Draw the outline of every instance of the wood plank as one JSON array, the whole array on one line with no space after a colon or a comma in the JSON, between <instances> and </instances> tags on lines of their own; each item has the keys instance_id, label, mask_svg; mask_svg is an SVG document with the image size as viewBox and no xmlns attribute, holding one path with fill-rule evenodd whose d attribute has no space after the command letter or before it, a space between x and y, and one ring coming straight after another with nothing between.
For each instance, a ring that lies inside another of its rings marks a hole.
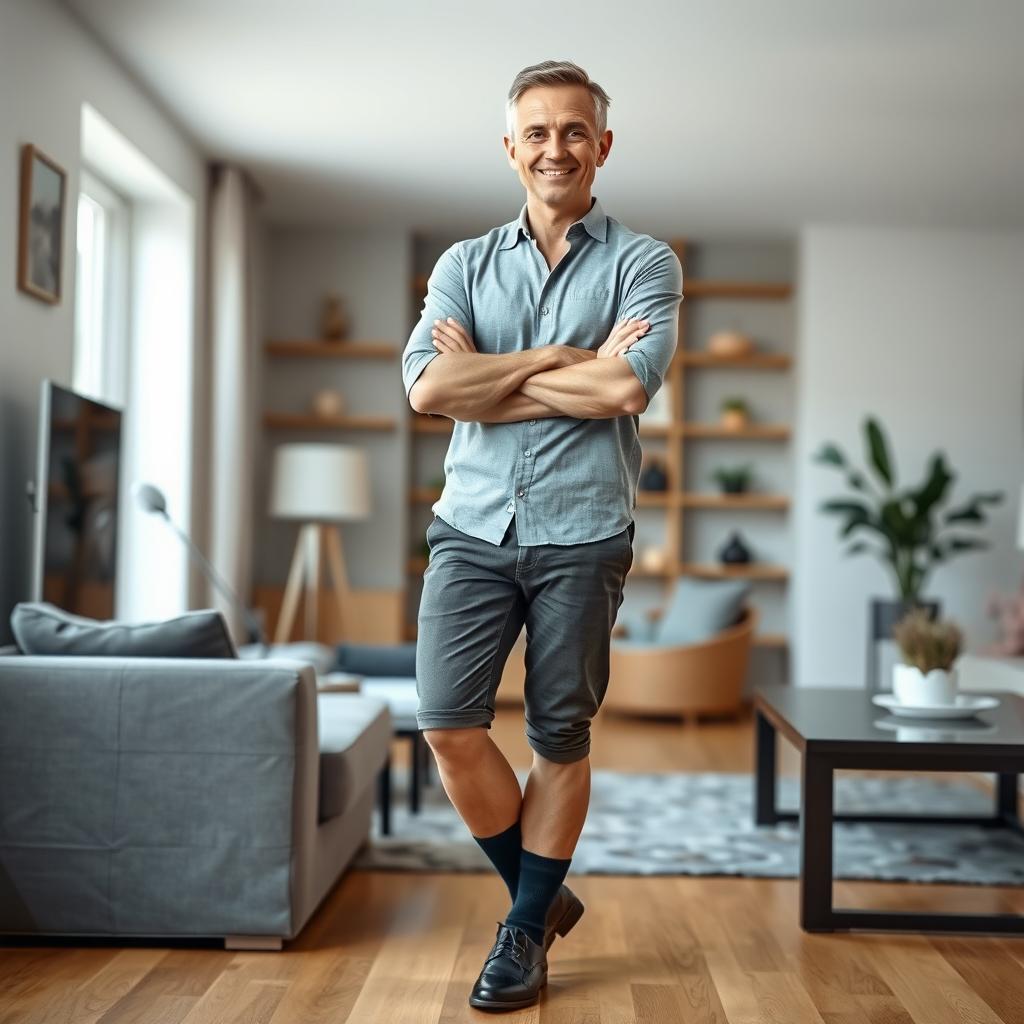
<instances>
[{"instance_id":1,"label":"wood plank","mask_svg":"<svg viewBox=\"0 0 1024 1024\"><path fill-rule=\"evenodd\" d=\"M784 425L762 424L752 424L741 429L730 429L714 423L699 423L692 422L678 425L683 437L697 439L724 440L787 440L790 436L790 428Z\"/></svg>"},{"instance_id":2,"label":"wood plank","mask_svg":"<svg viewBox=\"0 0 1024 1024\"><path fill-rule=\"evenodd\" d=\"M788 496L783 495L752 493L734 495L708 494L693 492L688 492L681 495L681 503L684 508L713 509L734 511L751 510L785 510L789 508L790 500Z\"/></svg>"},{"instance_id":3,"label":"wood plank","mask_svg":"<svg viewBox=\"0 0 1024 1024\"><path fill-rule=\"evenodd\" d=\"M767 282L714 279L691 279L683 284L684 301L703 298L719 298L761 300L786 300L792 296L794 286L785 282Z\"/></svg>"},{"instance_id":4,"label":"wood plank","mask_svg":"<svg viewBox=\"0 0 1024 1024\"><path fill-rule=\"evenodd\" d=\"M695 368L737 369L760 370L775 370L782 371L790 369L792 365L792 357L787 354L760 352L737 356L721 356L711 352L699 350L677 350L675 357L683 366Z\"/></svg>"},{"instance_id":5,"label":"wood plank","mask_svg":"<svg viewBox=\"0 0 1024 1024\"><path fill-rule=\"evenodd\" d=\"M789 571L786 567L764 563L755 562L745 565L724 565L712 563L684 563L679 568L680 574L709 579L719 579L736 578L760 581L786 581L789 576Z\"/></svg>"}]
</instances>

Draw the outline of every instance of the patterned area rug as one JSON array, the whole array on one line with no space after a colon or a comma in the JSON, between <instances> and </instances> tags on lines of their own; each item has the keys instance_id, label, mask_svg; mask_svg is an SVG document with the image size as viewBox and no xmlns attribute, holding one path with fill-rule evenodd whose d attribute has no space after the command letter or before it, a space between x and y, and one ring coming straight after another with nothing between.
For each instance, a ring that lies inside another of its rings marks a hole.
<instances>
[{"instance_id":1,"label":"patterned area rug","mask_svg":"<svg viewBox=\"0 0 1024 1024\"><path fill-rule=\"evenodd\" d=\"M750 775L722 773L629 773L593 770L590 812L572 862L572 874L647 875L728 875L758 877L797 877L799 858L799 823L758 826L753 825L753 780ZM835 878L996 885L1024 885L1024 838L1008 830L967 826L837 823L834 829ZM394 769L391 837L379 835L379 815L375 814L371 840L354 862L356 867L379 870L476 872L493 870L454 809L437 779L424 790L420 815L408 812L404 772ZM993 801L966 783L895 775L885 777L865 775L836 776L834 804L837 812L989 815ZM780 811L799 808L799 779L780 777L776 800ZM526 771L519 771L520 785L525 783Z\"/></svg>"}]
</instances>

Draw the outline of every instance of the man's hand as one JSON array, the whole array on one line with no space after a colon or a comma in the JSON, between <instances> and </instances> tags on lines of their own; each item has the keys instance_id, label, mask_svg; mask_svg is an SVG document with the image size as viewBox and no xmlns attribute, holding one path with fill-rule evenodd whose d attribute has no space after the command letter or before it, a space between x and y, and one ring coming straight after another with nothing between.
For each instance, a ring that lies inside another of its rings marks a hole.
<instances>
[{"instance_id":1,"label":"man's hand","mask_svg":"<svg viewBox=\"0 0 1024 1024\"><path fill-rule=\"evenodd\" d=\"M597 358L615 357L623 353L633 344L640 339L649 328L650 324L647 320L629 319L620 322L615 326L609 336L597 351Z\"/></svg>"},{"instance_id":2,"label":"man's hand","mask_svg":"<svg viewBox=\"0 0 1024 1024\"><path fill-rule=\"evenodd\" d=\"M451 316L444 320L435 320L432 332L432 341L438 352L461 352L476 353L475 343L463 326Z\"/></svg>"}]
</instances>

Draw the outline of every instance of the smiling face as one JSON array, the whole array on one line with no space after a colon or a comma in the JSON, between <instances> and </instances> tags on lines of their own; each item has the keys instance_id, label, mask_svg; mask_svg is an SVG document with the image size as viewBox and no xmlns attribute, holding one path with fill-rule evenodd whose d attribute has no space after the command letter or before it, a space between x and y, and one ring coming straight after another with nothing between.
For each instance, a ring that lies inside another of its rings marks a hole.
<instances>
[{"instance_id":1,"label":"smiling face","mask_svg":"<svg viewBox=\"0 0 1024 1024\"><path fill-rule=\"evenodd\" d=\"M547 205L571 210L587 208L590 202L590 189L598 167L603 165L612 146L612 133L608 129L598 137L593 98L584 86L572 85L535 86L522 94L516 104L513 137L505 136L504 142L510 165L515 169L529 196Z\"/></svg>"}]
</instances>

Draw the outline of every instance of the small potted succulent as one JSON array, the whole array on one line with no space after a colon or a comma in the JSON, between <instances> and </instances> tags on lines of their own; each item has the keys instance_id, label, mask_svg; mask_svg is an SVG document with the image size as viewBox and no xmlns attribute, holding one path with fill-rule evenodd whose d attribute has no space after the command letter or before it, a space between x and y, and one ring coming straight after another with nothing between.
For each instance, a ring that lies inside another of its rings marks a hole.
<instances>
[{"instance_id":1,"label":"small potted succulent","mask_svg":"<svg viewBox=\"0 0 1024 1024\"><path fill-rule=\"evenodd\" d=\"M732 467L719 467L711 475L724 494L745 494L749 489L752 477L752 468L749 464Z\"/></svg>"},{"instance_id":2,"label":"small potted succulent","mask_svg":"<svg viewBox=\"0 0 1024 1024\"><path fill-rule=\"evenodd\" d=\"M741 397L734 396L723 399L721 404L720 421L722 426L727 430L740 431L748 425L750 417L749 405L746 400Z\"/></svg>"},{"instance_id":3,"label":"small potted succulent","mask_svg":"<svg viewBox=\"0 0 1024 1024\"><path fill-rule=\"evenodd\" d=\"M893 666L893 694L900 703L920 706L956 704L957 672L955 663L962 649L962 632L953 621L932 619L926 609L914 608L894 627L894 635L903 660Z\"/></svg>"}]
</instances>

